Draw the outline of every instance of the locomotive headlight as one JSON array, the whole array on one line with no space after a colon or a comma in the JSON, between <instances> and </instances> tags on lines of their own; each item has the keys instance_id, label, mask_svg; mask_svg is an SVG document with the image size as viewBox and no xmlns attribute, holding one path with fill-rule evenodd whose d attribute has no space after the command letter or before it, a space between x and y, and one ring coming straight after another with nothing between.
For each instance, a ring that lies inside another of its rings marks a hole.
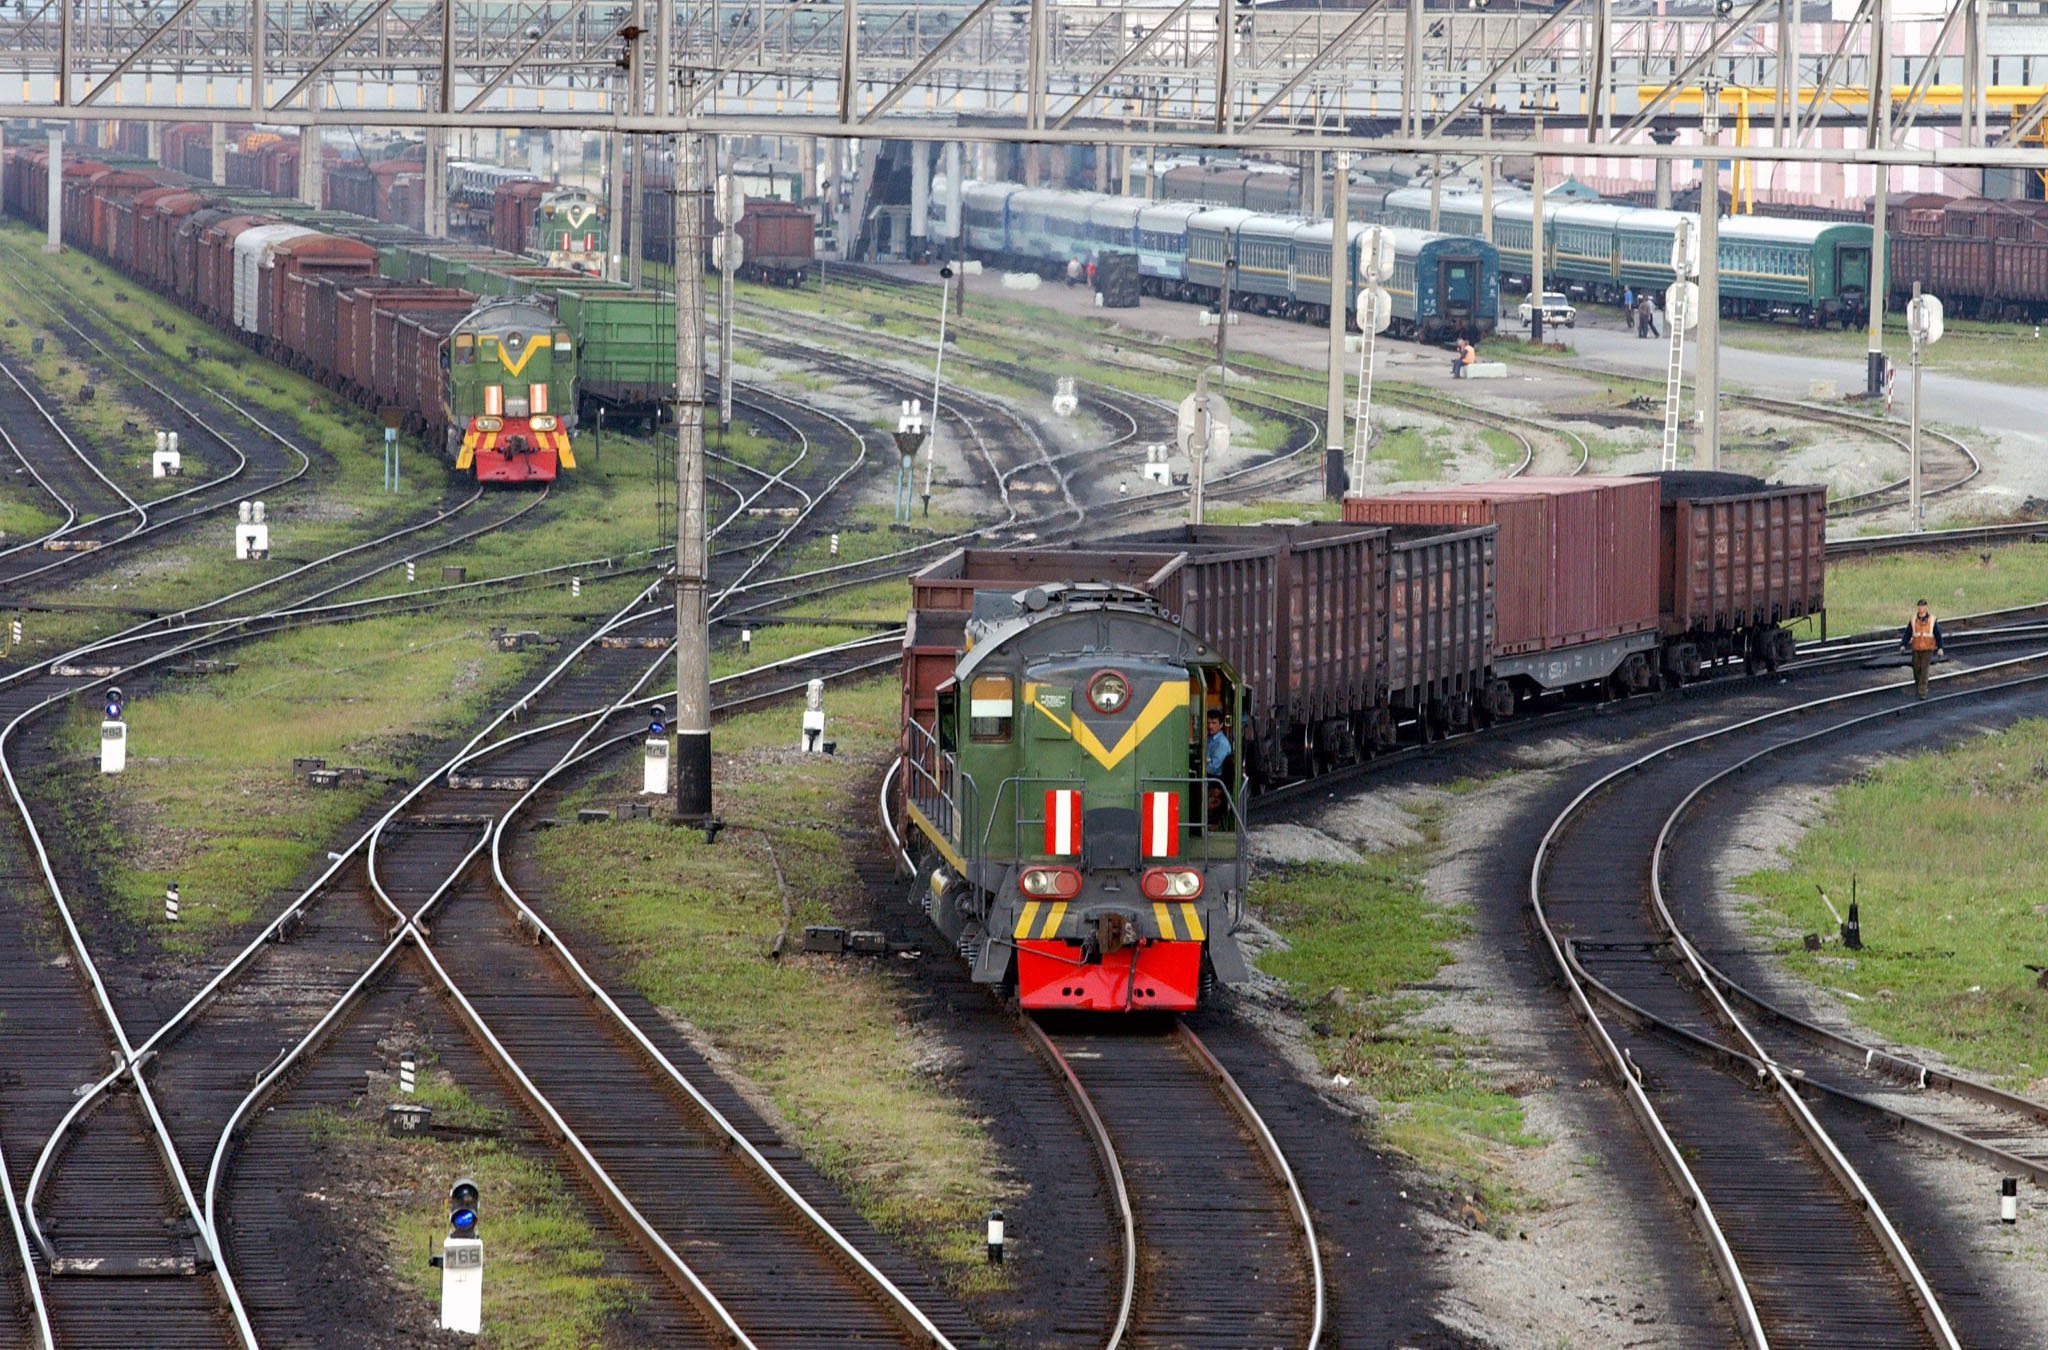
<instances>
[{"instance_id":1,"label":"locomotive headlight","mask_svg":"<svg viewBox=\"0 0 2048 1350\"><path fill-rule=\"evenodd\" d=\"M1091 705L1098 713L1109 714L1116 712L1127 702L1130 692L1128 680L1116 671L1101 671L1093 677L1088 686L1088 697Z\"/></svg>"},{"instance_id":2,"label":"locomotive headlight","mask_svg":"<svg viewBox=\"0 0 2048 1350\"><path fill-rule=\"evenodd\" d=\"M1036 867L1024 870L1019 877L1019 887L1024 894L1037 898L1069 899L1078 894L1081 887L1081 875L1076 869Z\"/></svg>"},{"instance_id":3,"label":"locomotive headlight","mask_svg":"<svg viewBox=\"0 0 2048 1350\"><path fill-rule=\"evenodd\" d=\"M1150 900L1188 900L1198 897L1202 893L1203 883L1201 872L1184 868L1152 868L1143 873L1140 879L1140 892Z\"/></svg>"},{"instance_id":4,"label":"locomotive headlight","mask_svg":"<svg viewBox=\"0 0 2048 1350\"><path fill-rule=\"evenodd\" d=\"M552 431L558 428L558 420L554 415L542 414L530 418L530 425L534 431Z\"/></svg>"},{"instance_id":5,"label":"locomotive headlight","mask_svg":"<svg viewBox=\"0 0 2048 1350\"><path fill-rule=\"evenodd\" d=\"M503 418L495 416L480 416L474 419L474 425L478 430L495 432L503 429Z\"/></svg>"}]
</instances>

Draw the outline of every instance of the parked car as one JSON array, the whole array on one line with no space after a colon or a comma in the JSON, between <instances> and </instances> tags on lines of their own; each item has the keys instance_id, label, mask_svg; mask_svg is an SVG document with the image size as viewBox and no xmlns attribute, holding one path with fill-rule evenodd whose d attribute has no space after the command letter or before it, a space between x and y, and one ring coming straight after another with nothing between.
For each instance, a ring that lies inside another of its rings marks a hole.
<instances>
[{"instance_id":1,"label":"parked car","mask_svg":"<svg viewBox=\"0 0 2048 1350\"><path fill-rule=\"evenodd\" d=\"M1561 325L1567 327L1575 327L1576 310L1563 292L1546 291L1543 296L1543 321L1548 326ZM1526 300L1519 306L1518 318L1522 327L1530 326L1532 318L1532 305Z\"/></svg>"}]
</instances>

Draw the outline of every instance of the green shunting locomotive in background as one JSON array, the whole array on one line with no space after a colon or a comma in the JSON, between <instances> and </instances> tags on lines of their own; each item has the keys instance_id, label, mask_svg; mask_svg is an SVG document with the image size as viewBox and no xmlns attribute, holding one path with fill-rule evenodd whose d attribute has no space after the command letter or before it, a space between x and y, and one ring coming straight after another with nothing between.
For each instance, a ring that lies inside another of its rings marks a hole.
<instances>
[{"instance_id":1,"label":"green shunting locomotive in background","mask_svg":"<svg viewBox=\"0 0 2048 1350\"><path fill-rule=\"evenodd\" d=\"M909 819L940 859L928 881L932 921L971 963L977 982L1014 985L1021 1006L1111 1011L1191 1009L1216 982L1242 983L1248 974L1231 932L1241 916L1247 869L1241 744L1245 687L1237 672L1150 597L1125 587L1066 585L977 597L966 650L937 692L933 726L907 722L905 798ZM1211 711L1223 713L1231 751L1215 777L1205 773L1206 722Z\"/></svg>"}]
</instances>

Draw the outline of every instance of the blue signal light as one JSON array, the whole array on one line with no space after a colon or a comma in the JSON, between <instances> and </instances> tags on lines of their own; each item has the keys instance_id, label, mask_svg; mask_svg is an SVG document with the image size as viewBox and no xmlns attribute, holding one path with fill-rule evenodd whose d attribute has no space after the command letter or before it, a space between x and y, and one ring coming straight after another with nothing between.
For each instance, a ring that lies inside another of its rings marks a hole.
<instances>
[{"instance_id":1,"label":"blue signal light","mask_svg":"<svg viewBox=\"0 0 2048 1350\"><path fill-rule=\"evenodd\" d=\"M452 1210L449 1216L449 1223L452 1230L459 1234L468 1234L474 1230L478 1216L474 1209L465 1207Z\"/></svg>"},{"instance_id":2,"label":"blue signal light","mask_svg":"<svg viewBox=\"0 0 2048 1350\"><path fill-rule=\"evenodd\" d=\"M658 717L651 720L649 729L650 735L657 736L663 735L665 731L665 723Z\"/></svg>"}]
</instances>

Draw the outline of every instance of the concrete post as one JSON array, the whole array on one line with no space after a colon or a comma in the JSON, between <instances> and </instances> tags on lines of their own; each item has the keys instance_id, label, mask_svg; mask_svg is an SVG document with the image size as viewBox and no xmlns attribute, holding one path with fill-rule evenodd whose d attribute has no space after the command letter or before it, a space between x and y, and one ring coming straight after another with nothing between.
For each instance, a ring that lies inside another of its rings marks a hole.
<instances>
[{"instance_id":1,"label":"concrete post","mask_svg":"<svg viewBox=\"0 0 2048 1350\"><path fill-rule=\"evenodd\" d=\"M316 208L323 207L324 169L321 127L306 124L300 131L300 150L297 192L298 199Z\"/></svg>"},{"instance_id":2,"label":"concrete post","mask_svg":"<svg viewBox=\"0 0 2048 1350\"><path fill-rule=\"evenodd\" d=\"M964 249L961 241L962 221L961 217L962 197L963 148L960 142L949 142L946 146L946 162L945 171L947 182L946 214L947 232L954 241L954 252L956 259L964 256Z\"/></svg>"},{"instance_id":3,"label":"concrete post","mask_svg":"<svg viewBox=\"0 0 2048 1350\"><path fill-rule=\"evenodd\" d=\"M1717 124L1708 131L1702 165L1700 201L1700 293L1696 363L1696 403L1700 417L1696 465L1711 470L1719 469L1719 379L1718 362L1719 274L1718 235L1720 204L1719 130Z\"/></svg>"},{"instance_id":4,"label":"concrete post","mask_svg":"<svg viewBox=\"0 0 2048 1350\"><path fill-rule=\"evenodd\" d=\"M924 142L909 142L911 157L911 194L909 227L910 242L909 254L915 260L922 260L927 233L927 222L930 206L930 191L931 147Z\"/></svg>"},{"instance_id":5,"label":"concrete post","mask_svg":"<svg viewBox=\"0 0 2048 1350\"><path fill-rule=\"evenodd\" d=\"M1331 254L1329 272L1328 374L1327 387L1325 499L1342 496L1344 464L1344 339L1350 287L1346 198L1349 156L1345 151L1334 154L1336 168L1331 195Z\"/></svg>"},{"instance_id":6,"label":"concrete post","mask_svg":"<svg viewBox=\"0 0 2048 1350\"><path fill-rule=\"evenodd\" d=\"M62 252L62 188L64 131L61 125L48 127L47 200L47 237L42 250L47 253Z\"/></svg>"},{"instance_id":7,"label":"concrete post","mask_svg":"<svg viewBox=\"0 0 2048 1350\"><path fill-rule=\"evenodd\" d=\"M225 186L226 124L221 122L211 124L210 168L209 175L211 183L217 186Z\"/></svg>"},{"instance_id":8,"label":"concrete post","mask_svg":"<svg viewBox=\"0 0 2048 1350\"><path fill-rule=\"evenodd\" d=\"M1888 295L1888 276L1886 244L1888 169L1880 165L1874 171L1872 222L1873 229L1870 278L1866 378L1866 396L1875 399L1882 396L1885 358L1882 351L1883 315ZM1870 11L1869 69L1868 80L1875 99L1871 107L1870 148L1890 148L1891 90L1888 0L1872 0Z\"/></svg>"},{"instance_id":9,"label":"concrete post","mask_svg":"<svg viewBox=\"0 0 2048 1350\"><path fill-rule=\"evenodd\" d=\"M704 306L701 229L703 211L701 169L703 149L699 136L688 134L677 137L674 156L674 210L676 403L678 536L676 585L677 649L677 726L676 809L681 818L698 821L708 819L713 808L706 596L707 566L703 424L704 382L703 352Z\"/></svg>"},{"instance_id":10,"label":"concrete post","mask_svg":"<svg viewBox=\"0 0 2048 1350\"><path fill-rule=\"evenodd\" d=\"M161 164L162 158L162 146L161 141L162 123L153 119L145 122L146 148L146 156L151 162Z\"/></svg>"}]
</instances>

